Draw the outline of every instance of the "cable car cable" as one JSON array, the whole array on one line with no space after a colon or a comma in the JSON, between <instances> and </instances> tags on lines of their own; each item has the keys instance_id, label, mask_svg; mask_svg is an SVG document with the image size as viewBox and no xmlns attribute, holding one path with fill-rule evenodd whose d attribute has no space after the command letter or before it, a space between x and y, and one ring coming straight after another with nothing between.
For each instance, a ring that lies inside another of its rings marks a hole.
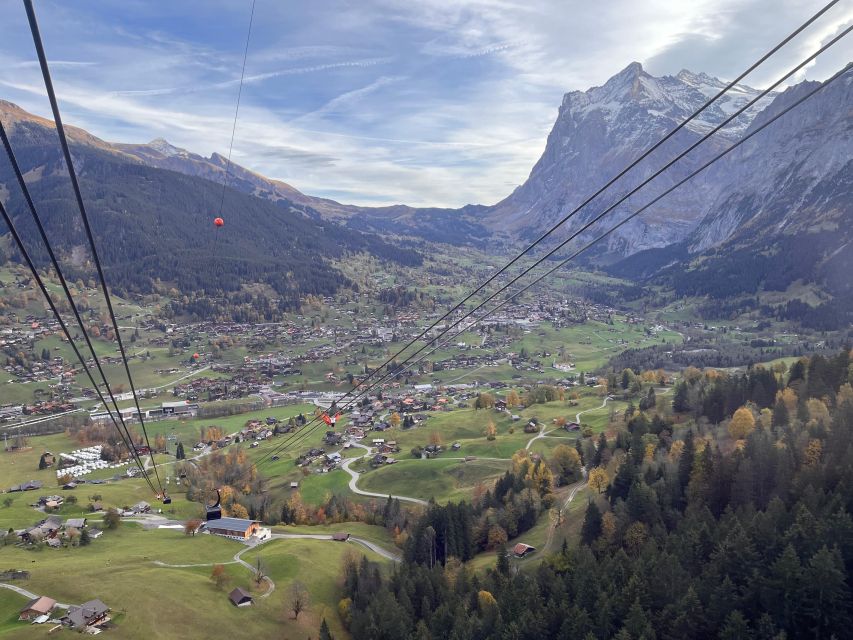
<instances>
[{"instance_id":1,"label":"cable car cable","mask_svg":"<svg viewBox=\"0 0 853 640\"><path fill-rule=\"evenodd\" d=\"M793 68L780 78L734 112L669 162L600 213L547 253L469 311L443 329L438 335L427 342L416 351L405 358L402 364L408 362L465 320L563 248L570 242L586 231L605 216L675 164L754 105L774 89L817 57L849 34L853 25L836 36ZM386 372L374 385L387 378L396 372Z\"/></svg>"},{"instance_id":2,"label":"cable car cable","mask_svg":"<svg viewBox=\"0 0 853 640\"><path fill-rule=\"evenodd\" d=\"M81 316L69 288L54 251L48 238L40 216L32 199L28 186L25 181L12 146L2 122L0 122L0 138L31 215L35 221L38 232L44 244L53 267L57 275L66 298L69 303L75 318L113 405L114 409L120 420L128 439L132 444L132 438L116 400ZM112 419L112 413L109 409L109 405L104 400L104 405ZM97 389L94 379L90 376L90 378Z\"/></svg>"},{"instance_id":3,"label":"cable car cable","mask_svg":"<svg viewBox=\"0 0 853 640\"><path fill-rule=\"evenodd\" d=\"M441 335L434 338L416 352L405 359L400 366L405 367L413 357L420 353L445 335L452 327L456 326L506 289L577 237L591 226L600 220L628 197L650 182L699 145L728 124L772 90L815 58L849 34L853 27L847 29L825 44L817 51L813 53L753 99L731 115L682 153L596 217L527 269L443 331ZM347 403L342 409L346 409L377 385L390 376L399 375L397 371L386 373ZM269 456L277 451L273 450L258 462L258 466L264 463ZM295 440L295 445L315 429L311 429L300 438ZM518 295L520 291L512 295L509 300ZM557 270L553 268L549 273ZM670 188L666 193L672 192ZM298 433L304 433L304 429Z\"/></svg>"},{"instance_id":4,"label":"cable car cable","mask_svg":"<svg viewBox=\"0 0 853 640\"><path fill-rule=\"evenodd\" d=\"M0 199L0 214L8 227L19 251L27 264L30 271L62 330L71 347L113 422L124 444L142 472L153 492L157 493L144 471L144 466L139 459L134 447L126 439L110 409L109 404L104 397L90 370L72 337L69 330L45 285L14 224L13 220Z\"/></svg>"},{"instance_id":5,"label":"cable car cable","mask_svg":"<svg viewBox=\"0 0 853 640\"><path fill-rule=\"evenodd\" d=\"M728 148L683 179L657 196L651 201L570 255L555 266L538 276L532 281L510 295L501 303L477 318L469 325L447 339L443 345L438 346L418 360L407 365L415 365L452 340L468 330L474 325L491 315L511 302L520 295L563 267L576 257L590 248L628 222L641 214L673 191L687 182L771 124L853 68L852 62L843 69L825 81L821 85L793 103Z\"/></svg>"},{"instance_id":6,"label":"cable car cable","mask_svg":"<svg viewBox=\"0 0 853 640\"><path fill-rule=\"evenodd\" d=\"M77 204L80 211L105 300L115 333L116 338L145 440L150 452L150 457L157 482L164 497L165 491L161 482L145 425L142 412L132 377L123 342L112 304L102 265L98 254L94 237L74 167L59 109L33 5L32 0L24 0L30 28L39 61L44 82L53 113L56 128Z\"/></svg>"},{"instance_id":7,"label":"cable car cable","mask_svg":"<svg viewBox=\"0 0 853 640\"><path fill-rule=\"evenodd\" d=\"M758 67L840 1L832 0L772 48L736 78L724 87L697 110L634 160L603 186L595 192L507 263L472 291L463 299L420 333L406 345L391 356L341 398L347 398L374 376L377 372L390 364L407 349L458 310L478 293L585 207L614 184L618 180L658 148L722 96L734 87L745 77Z\"/></svg>"}]
</instances>

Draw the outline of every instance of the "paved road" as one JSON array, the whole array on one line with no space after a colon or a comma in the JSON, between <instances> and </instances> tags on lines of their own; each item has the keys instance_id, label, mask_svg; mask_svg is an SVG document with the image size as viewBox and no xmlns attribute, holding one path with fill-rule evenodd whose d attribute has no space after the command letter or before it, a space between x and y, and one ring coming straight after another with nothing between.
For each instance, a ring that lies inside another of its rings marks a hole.
<instances>
[{"instance_id":1,"label":"paved road","mask_svg":"<svg viewBox=\"0 0 853 640\"><path fill-rule=\"evenodd\" d=\"M388 498L389 494L378 493L365 491L358 488L357 484L359 477L358 472L351 470L350 465L355 461L363 458L369 456L371 452L370 448L364 446L359 444L358 446L367 449L369 452L359 458L349 458L342 464L341 468L347 472L351 477L349 484L350 490L359 495L381 498ZM410 502L426 506L428 502L421 499L407 496L391 495L391 497L402 501Z\"/></svg>"},{"instance_id":2,"label":"paved road","mask_svg":"<svg viewBox=\"0 0 853 640\"><path fill-rule=\"evenodd\" d=\"M605 408L608 401L612 399L610 396L606 396L603 401L602 405L598 407L592 408L578 412L576 415L576 421L579 425L581 421L580 416L585 413L596 410L600 409Z\"/></svg>"},{"instance_id":3,"label":"paved road","mask_svg":"<svg viewBox=\"0 0 853 640\"><path fill-rule=\"evenodd\" d=\"M15 592L23 596L32 600L40 597L40 596L22 588L15 585L4 583L0 583L0 588L4 588ZM54 606L64 609L68 609L70 605L61 603L58 603Z\"/></svg>"},{"instance_id":4,"label":"paved road","mask_svg":"<svg viewBox=\"0 0 853 640\"><path fill-rule=\"evenodd\" d=\"M401 557L397 554L393 553L378 545L362 538L350 536L349 541L353 543L358 544L368 549L389 560L396 562L401 562ZM333 539L331 534L285 534L273 533L271 539L306 539L329 540Z\"/></svg>"},{"instance_id":5,"label":"paved road","mask_svg":"<svg viewBox=\"0 0 853 640\"><path fill-rule=\"evenodd\" d=\"M538 434L529 440L525 448L525 449L529 450L533 443L537 440L549 436L549 434L559 430L559 428L553 429L549 431L545 431L545 425L543 424ZM607 402L612 399L610 396L604 398L602 405L596 407L581 411L576 414L576 421L579 425L581 421L580 416L585 413L606 407Z\"/></svg>"}]
</instances>

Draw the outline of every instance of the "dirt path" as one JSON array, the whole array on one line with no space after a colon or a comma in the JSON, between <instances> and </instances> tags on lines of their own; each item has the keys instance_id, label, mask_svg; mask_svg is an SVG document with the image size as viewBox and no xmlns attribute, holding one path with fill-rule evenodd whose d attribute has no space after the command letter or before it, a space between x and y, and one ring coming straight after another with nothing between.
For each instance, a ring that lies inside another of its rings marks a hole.
<instances>
[{"instance_id":1,"label":"dirt path","mask_svg":"<svg viewBox=\"0 0 853 640\"><path fill-rule=\"evenodd\" d=\"M563 510L567 509L568 505L572 502L579 490L586 486L585 480L571 486L569 494L562 507ZM556 532L557 523L553 522L549 528L548 536L545 545L545 551L548 551L552 541L555 530Z\"/></svg>"},{"instance_id":2,"label":"dirt path","mask_svg":"<svg viewBox=\"0 0 853 640\"><path fill-rule=\"evenodd\" d=\"M31 600L39 598L40 596L27 590L22 588L15 585L4 583L0 583L0 588L8 589L17 593ZM57 603L55 606L59 608L68 609L70 605L61 603Z\"/></svg>"}]
</instances>

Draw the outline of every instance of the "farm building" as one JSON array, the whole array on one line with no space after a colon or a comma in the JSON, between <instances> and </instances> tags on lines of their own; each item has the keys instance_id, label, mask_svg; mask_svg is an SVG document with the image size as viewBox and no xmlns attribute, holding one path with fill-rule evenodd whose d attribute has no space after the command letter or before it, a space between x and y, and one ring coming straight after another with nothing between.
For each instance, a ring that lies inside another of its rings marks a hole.
<instances>
[{"instance_id":1,"label":"farm building","mask_svg":"<svg viewBox=\"0 0 853 640\"><path fill-rule=\"evenodd\" d=\"M346 542L350 538L350 534L345 532L336 532L332 534L332 540L337 541L342 541Z\"/></svg>"},{"instance_id":2,"label":"farm building","mask_svg":"<svg viewBox=\"0 0 853 640\"><path fill-rule=\"evenodd\" d=\"M62 619L63 624L79 630L107 621L110 608L97 598L77 606L73 606L69 608L67 613Z\"/></svg>"},{"instance_id":3,"label":"farm building","mask_svg":"<svg viewBox=\"0 0 853 640\"><path fill-rule=\"evenodd\" d=\"M57 602L51 598L45 596L41 596L30 601L25 606L20 612L19 616L19 620L24 621L34 620L41 616L50 614Z\"/></svg>"},{"instance_id":4,"label":"farm building","mask_svg":"<svg viewBox=\"0 0 853 640\"><path fill-rule=\"evenodd\" d=\"M235 606L240 607L248 606L254 603L252 597L247 591L239 587L235 587L229 594L229 599Z\"/></svg>"},{"instance_id":5,"label":"farm building","mask_svg":"<svg viewBox=\"0 0 853 640\"><path fill-rule=\"evenodd\" d=\"M513 548L513 552L514 556L518 558L522 558L536 551L536 548L530 545L523 543L517 543Z\"/></svg>"},{"instance_id":6,"label":"farm building","mask_svg":"<svg viewBox=\"0 0 853 640\"><path fill-rule=\"evenodd\" d=\"M215 535L232 538L245 540L258 533L260 525L259 521L237 518L225 517L217 520L207 522L205 526L205 531Z\"/></svg>"}]
</instances>

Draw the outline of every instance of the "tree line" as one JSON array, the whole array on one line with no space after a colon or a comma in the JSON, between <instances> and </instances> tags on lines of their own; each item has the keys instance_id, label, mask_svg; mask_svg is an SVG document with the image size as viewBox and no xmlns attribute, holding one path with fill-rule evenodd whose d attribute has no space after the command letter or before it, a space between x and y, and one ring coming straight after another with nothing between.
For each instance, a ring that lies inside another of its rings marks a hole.
<instances>
[{"instance_id":1,"label":"tree line","mask_svg":"<svg viewBox=\"0 0 853 640\"><path fill-rule=\"evenodd\" d=\"M602 442L608 454L595 461L598 449L583 448L593 469L610 469L614 476L600 495L592 493L579 539L530 570L521 570L502 548L492 569L480 575L460 562L475 540L459 535L459 515L473 510L464 504L430 509L424 517L436 533L435 545L428 534L410 543L428 551L453 548L459 554L434 561L431 553L407 553L407 561L385 577L367 560L344 566L344 595L338 609L354 640L392 638L477 640L491 638L671 639L778 640L785 638L846 638L853 612L853 594L848 580L853 564L853 392L849 350L830 358L804 358L782 377L772 372L776 388L765 373L735 375L705 370L682 384L723 396L722 415L706 415L703 393L688 392L687 410L649 415L634 409L623 432ZM438 545L443 521L445 529L456 531L456 541Z\"/></svg>"}]
</instances>

